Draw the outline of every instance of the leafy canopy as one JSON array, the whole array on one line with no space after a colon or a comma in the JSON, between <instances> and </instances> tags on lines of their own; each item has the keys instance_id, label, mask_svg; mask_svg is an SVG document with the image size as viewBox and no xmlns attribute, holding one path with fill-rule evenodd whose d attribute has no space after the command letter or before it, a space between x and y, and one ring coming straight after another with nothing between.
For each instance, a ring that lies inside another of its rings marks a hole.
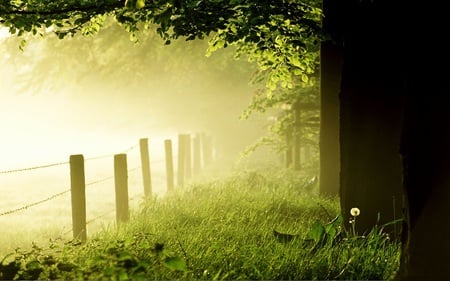
<instances>
[{"instance_id":1,"label":"leafy canopy","mask_svg":"<svg viewBox=\"0 0 450 281\"><path fill-rule=\"evenodd\" d=\"M151 0L84 0L80 1L70 0L61 1L41 0L13 0L0 2L0 24L9 28L10 33L20 36L26 33L42 36L47 33L54 33L60 38L79 33L87 35L100 31L107 16L111 16L128 31L133 33L141 29L156 25L159 35L169 43L173 39L183 37L187 40L202 39L211 34L215 34L210 51L238 43L242 53L250 54L250 59L260 58L258 62L262 70L284 65L282 72L290 72L301 77L302 81L306 81L308 76L314 72L316 59L312 54L317 48L320 31L320 16L319 1L315 0L304 1L296 0L255 1L247 0L194 0ZM273 90L280 78L276 75L272 75L269 87ZM292 82L288 81L281 85L287 87L292 86Z\"/></svg>"},{"instance_id":2,"label":"leafy canopy","mask_svg":"<svg viewBox=\"0 0 450 281\"><path fill-rule=\"evenodd\" d=\"M67 0L62 1L42 0L12 0L0 2L0 25L7 27L10 33L19 36L27 34L42 36L53 33L60 39L77 34L94 35L104 27L106 20L111 18L129 32L132 40L138 41L137 32L154 27L158 33L169 45L173 39L183 38L187 40L202 39L210 39L209 55L216 50L232 45L236 46L236 57L243 57L259 66L259 71L253 76L253 83L264 83L264 91L256 93L254 101L242 117L247 117L253 111L263 112L269 108L276 108L286 104L294 105L300 99L302 92L310 92L314 87L314 77L318 68L319 56L319 43L322 39L321 24L321 1L317 0L140 0ZM289 127L276 124L276 128Z\"/></svg>"}]
</instances>

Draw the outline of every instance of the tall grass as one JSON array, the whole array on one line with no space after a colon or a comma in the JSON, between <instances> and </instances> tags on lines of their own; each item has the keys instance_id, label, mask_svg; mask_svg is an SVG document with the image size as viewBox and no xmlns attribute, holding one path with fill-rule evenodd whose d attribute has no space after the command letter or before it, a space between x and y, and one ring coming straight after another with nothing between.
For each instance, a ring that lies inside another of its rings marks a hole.
<instances>
[{"instance_id":1,"label":"tall grass","mask_svg":"<svg viewBox=\"0 0 450 281\"><path fill-rule=\"evenodd\" d=\"M337 199L324 199L317 196L317 187L313 184L307 184L307 178L300 178L290 170L276 173L253 172L243 172L223 179L194 184L183 190L179 190L162 198L155 198L143 201L138 212L133 212L130 223L108 227L84 244L73 242L54 241L50 247L42 248L36 245L31 250L14 252L5 259L0 267L0 277L5 279L130 280L332 280L388 280L397 268L400 247L378 228L365 237L358 237L341 230L339 216L330 223L339 212Z\"/></svg>"}]
</instances>

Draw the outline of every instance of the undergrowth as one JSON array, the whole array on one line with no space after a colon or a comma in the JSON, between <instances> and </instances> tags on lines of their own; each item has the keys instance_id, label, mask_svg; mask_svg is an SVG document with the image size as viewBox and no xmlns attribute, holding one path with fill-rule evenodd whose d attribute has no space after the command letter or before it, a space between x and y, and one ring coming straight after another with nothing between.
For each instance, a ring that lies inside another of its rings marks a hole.
<instances>
[{"instance_id":1,"label":"undergrowth","mask_svg":"<svg viewBox=\"0 0 450 281\"><path fill-rule=\"evenodd\" d=\"M76 241L52 241L49 247L42 248L37 245L26 251L19 249L3 258L0 264L0 279L41 280L69 279L74 280L331 280L388 280L397 268L399 256L399 244L391 241L380 227L363 237L353 235L343 230L337 199L324 199L317 196L317 181L300 177L291 171L272 173L254 171L237 174L223 179L189 185L186 189L176 191L161 198L153 198L143 201L138 212L132 214L130 222L108 227L84 243Z\"/></svg>"}]
</instances>

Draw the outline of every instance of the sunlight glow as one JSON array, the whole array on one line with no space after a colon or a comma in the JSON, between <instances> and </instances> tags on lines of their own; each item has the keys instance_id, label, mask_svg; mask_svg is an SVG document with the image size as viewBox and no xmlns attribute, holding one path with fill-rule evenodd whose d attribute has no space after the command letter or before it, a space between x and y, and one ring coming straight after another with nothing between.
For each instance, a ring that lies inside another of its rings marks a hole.
<instances>
[{"instance_id":1,"label":"sunlight glow","mask_svg":"<svg viewBox=\"0 0 450 281\"><path fill-rule=\"evenodd\" d=\"M0 40L1 40L9 36L9 33L7 28L1 27L0 28Z\"/></svg>"}]
</instances>

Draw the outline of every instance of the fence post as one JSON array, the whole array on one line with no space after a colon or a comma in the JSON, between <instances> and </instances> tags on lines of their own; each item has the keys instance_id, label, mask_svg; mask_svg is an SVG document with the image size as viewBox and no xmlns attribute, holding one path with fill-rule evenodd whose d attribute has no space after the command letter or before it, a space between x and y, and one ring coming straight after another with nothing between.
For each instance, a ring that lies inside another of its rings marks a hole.
<instances>
[{"instance_id":1,"label":"fence post","mask_svg":"<svg viewBox=\"0 0 450 281\"><path fill-rule=\"evenodd\" d=\"M201 150L200 135L198 134L197 133L193 140L193 172L195 176L198 176L200 172L201 168Z\"/></svg>"},{"instance_id":2,"label":"fence post","mask_svg":"<svg viewBox=\"0 0 450 281\"><path fill-rule=\"evenodd\" d=\"M167 191L170 192L173 190L174 186L174 179L173 162L172 145L172 141L168 139L164 141L165 147L166 169L167 187Z\"/></svg>"},{"instance_id":3,"label":"fence post","mask_svg":"<svg viewBox=\"0 0 450 281\"><path fill-rule=\"evenodd\" d=\"M177 184L180 188L184 186L185 166L185 135L179 133L178 138L178 160L177 179Z\"/></svg>"},{"instance_id":4,"label":"fence post","mask_svg":"<svg viewBox=\"0 0 450 281\"><path fill-rule=\"evenodd\" d=\"M191 140L191 136L190 134L186 134L184 138L185 154L185 178L187 179L191 179L192 177L192 159Z\"/></svg>"},{"instance_id":5,"label":"fence post","mask_svg":"<svg viewBox=\"0 0 450 281\"><path fill-rule=\"evenodd\" d=\"M150 197L152 194L151 170L148 144L148 140L147 138L143 138L139 140L140 148L141 164L142 172L144 189L144 193L145 197Z\"/></svg>"},{"instance_id":6,"label":"fence post","mask_svg":"<svg viewBox=\"0 0 450 281\"><path fill-rule=\"evenodd\" d=\"M83 155L70 155L70 166L71 188L72 219L73 227L73 238L81 240L83 242L85 242L87 238L86 223L86 207L85 184L84 159Z\"/></svg>"},{"instance_id":7,"label":"fence post","mask_svg":"<svg viewBox=\"0 0 450 281\"><path fill-rule=\"evenodd\" d=\"M117 223L126 222L129 220L128 190L127 160L127 154L115 154L114 157L114 170L116 206L116 219Z\"/></svg>"}]
</instances>

